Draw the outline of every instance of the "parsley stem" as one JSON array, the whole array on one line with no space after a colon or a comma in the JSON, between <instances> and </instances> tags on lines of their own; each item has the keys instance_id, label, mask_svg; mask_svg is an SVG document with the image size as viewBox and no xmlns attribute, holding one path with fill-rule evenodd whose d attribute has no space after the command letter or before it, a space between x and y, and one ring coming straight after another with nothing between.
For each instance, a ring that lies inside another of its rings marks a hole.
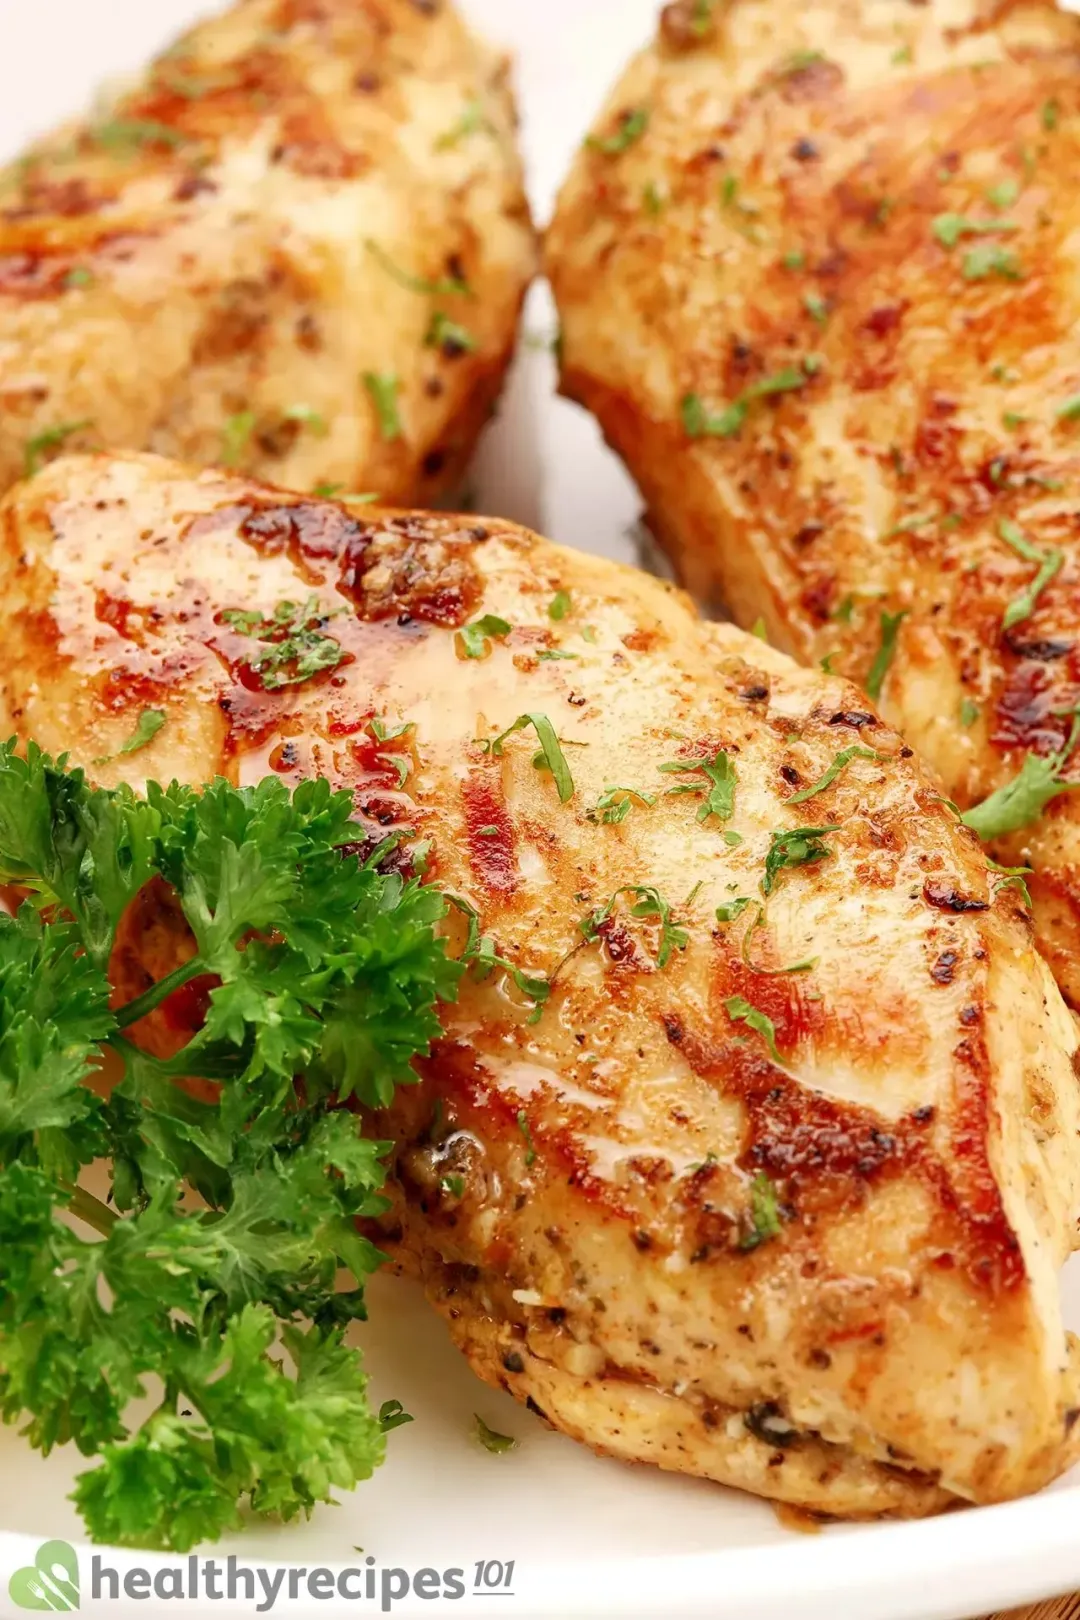
<instances>
[{"instance_id":1,"label":"parsley stem","mask_svg":"<svg viewBox=\"0 0 1080 1620\"><path fill-rule=\"evenodd\" d=\"M199 957L195 956L158 981L145 992L122 1007L116 1014L118 1028L125 1029L157 1008L172 992L207 970Z\"/></svg>"},{"instance_id":2,"label":"parsley stem","mask_svg":"<svg viewBox=\"0 0 1080 1620\"><path fill-rule=\"evenodd\" d=\"M88 1224L104 1237L108 1236L119 1219L118 1215L98 1199L83 1188L77 1185L72 1188L68 1208L75 1216Z\"/></svg>"}]
</instances>

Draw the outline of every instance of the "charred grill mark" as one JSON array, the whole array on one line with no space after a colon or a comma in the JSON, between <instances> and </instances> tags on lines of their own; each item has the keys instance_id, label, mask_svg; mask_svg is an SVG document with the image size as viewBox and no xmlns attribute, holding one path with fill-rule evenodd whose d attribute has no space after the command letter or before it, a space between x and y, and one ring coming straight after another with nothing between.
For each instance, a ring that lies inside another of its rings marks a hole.
<instances>
[{"instance_id":1,"label":"charred grill mark","mask_svg":"<svg viewBox=\"0 0 1080 1620\"><path fill-rule=\"evenodd\" d=\"M1021 747L1039 753L1050 753L1062 745L1066 732L1062 721L1053 711L1065 706L1068 693L1062 692L1058 683L1042 662L1024 661L1009 669L995 707L990 741L999 748Z\"/></svg>"},{"instance_id":2,"label":"charred grill mark","mask_svg":"<svg viewBox=\"0 0 1080 1620\"><path fill-rule=\"evenodd\" d=\"M952 879L929 879L924 883L923 895L928 904L938 909L954 913L964 913L986 911L989 906L988 902L963 893Z\"/></svg>"},{"instance_id":3,"label":"charred grill mark","mask_svg":"<svg viewBox=\"0 0 1080 1620\"><path fill-rule=\"evenodd\" d=\"M518 876L514 828L501 791L501 775L496 764L488 771L475 770L469 775L462 789L470 865L479 882L490 893L504 898L513 895L518 885Z\"/></svg>"}]
</instances>

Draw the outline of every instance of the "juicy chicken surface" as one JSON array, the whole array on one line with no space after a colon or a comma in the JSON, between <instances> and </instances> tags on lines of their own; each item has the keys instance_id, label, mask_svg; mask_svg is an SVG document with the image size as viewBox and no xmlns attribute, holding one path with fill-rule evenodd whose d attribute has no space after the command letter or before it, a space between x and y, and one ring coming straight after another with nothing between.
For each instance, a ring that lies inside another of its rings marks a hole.
<instances>
[{"instance_id":1,"label":"juicy chicken surface","mask_svg":"<svg viewBox=\"0 0 1080 1620\"><path fill-rule=\"evenodd\" d=\"M514 141L514 115L505 60L471 36L447 0L245 0L195 29L92 117L47 136L0 176L0 490L65 446L135 448L239 467L302 489L328 484L393 500L431 499L457 479L495 400L514 341L520 302L533 270L534 244Z\"/></svg>"},{"instance_id":2,"label":"juicy chicken surface","mask_svg":"<svg viewBox=\"0 0 1080 1620\"><path fill-rule=\"evenodd\" d=\"M382 1237L424 1283L476 1370L594 1448L840 1515L921 1514L958 1500L997 1500L1038 1487L1072 1461L1079 1394L1075 1345L1063 1330L1055 1273L1072 1245L1080 1186L1074 1024L1037 952L1022 896L993 872L915 758L846 680L805 670L735 627L705 624L674 587L493 520L347 509L221 474L131 455L63 458L0 502L0 586L6 640L0 707L5 726L85 765L99 781L325 776L351 789L371 848L393 831L428 845L428 876L474 910L496 960L486 977L468 974L431 1058L375 1128L393 1141L394 1208ZM311 678L267 691L251 618L303 600L337 653ZM125 1000L191 953L162 897L146 897L116 967ZM537 766L537 732L521 730L486 748L522 714L550 721L571 781ZM165 710L166 725L141 752L115 757L145 705ZM798 849L766 879L773 833L812 827L819 847ZM144 1039L179 1042L192 1006L172 999ZM467 948L467 915L448 913L449 949Z\"/></svg>"},{"instance_id":3,"label":"juicy chicken surface","mask_svg":"<svg viewBox=\"0 0 1080 1620\"><path fill-rule=\"evenodd\" d=\"M1044 786L1075 774L1069 714L1080 701L1080 454L1080 357L1075 176L1080 158L1080 21L1046 3L979 6L972 0L934 0L922 7L883 0L737 0L719 6L680 0L664 10L656 42L630 65L567 181L547 249L563 323L564 389L590 407L639 480L655 529L687 587L748 627L762 616L772 641L807 663L820 661L881 693L882 712L938 771L965 811L1016 777L1034 754ZM1072 1006L1080 1008L1080 797L1027 794L1020 825L996 830L989 847L1004 864L1029 863L1039 939Z\"/></svg>"}]
</instances>

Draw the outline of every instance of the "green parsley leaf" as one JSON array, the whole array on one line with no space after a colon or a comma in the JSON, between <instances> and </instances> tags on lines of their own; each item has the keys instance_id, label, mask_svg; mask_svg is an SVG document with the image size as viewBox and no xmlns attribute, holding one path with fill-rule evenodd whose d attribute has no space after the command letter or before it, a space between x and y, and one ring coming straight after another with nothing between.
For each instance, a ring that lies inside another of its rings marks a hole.
<instances>
[{"instance_id":1,"label":"green parsley leaf","mask_svg":"<svg viewBox=\"0 0 1080 1620\"><path fill-rule=\"evenodd\" d=\"M406 290L422 295L436 297L440 296L469 295L470 289L465 280L456 276L430 278L422 277L401 268L375 240L368 238L365 242L366 249L388 276Z\"/></svg>"},{"instance_id":2,"label":"green parsley leaf","mask_svg":"<svg viewBox=\"0 0 1080 1620\"><path fill-rule=\"evenodd\" d=\"M339 483L327 482L319 482L314 488L312 493L316 498L333 499L350 504L370 504L379 501L379 496L377 492L345 493L345 486Z\"/></svg>"},{"instance_id":3,"label":"green parsley leaf","mask_svg":"<svg viewBox=\"0 0 1080 1620\"><path fill-rule=\"evenodd\" d=\"M986 197L991 206L998 210L1002 210L1012 206L1019 196L1020 190L1020 184L1015 178L1009 177L986 190Z\"/></svg>"},{"instance_id":4,"label":"green parsley leaf","mask_svg":"<svg viewBox=\"0 0 1080 1620\"><path fill-rule=\"evenodd\" d=\"M804 295L803 304L806 311L816 323L823 326L827 323L829 315L829 303L818 294L810 292Z\"/></svg>"},{"instance_id":5,"label":"green parsley leaf","mask_svg":"<svg viewBox=\"0 0 1080 1620\"><path fill-rule=\"evenodd\" d=\"M761 888L766 897L771 893L782 870L815 863L830 857L834 853L821 841L824 836L839 829L838 822L822 826L775 830L771 835L770 846L766 856L765 873Z\"/></svg>"},{"instance_id":6,"label":"green parsley leaf","mask_svg":"<svg viewBox=\"0 0 1080 1620\"><path fill-rule=\"evenodd\" d=\"M837 754L822 776L809 786L785 800L786 805L796 804L804 802L830 786L851 761L857 758L876 760L886 757L876 750L857 745L852 745Z\"/></svg>"},{"instance_id":7,"label":"green parsley leaf","mask_svg":"<svg viewBox=\"0 0 1080 1620\"><path fill-rule=\"evenodd\" d=\"M68 270L63 279L64 286L69 289L80 288L87 288L95 284L95 275L88 267L77 265Z\"/></svg>"},{"instance_id":8,"label":"green parsley leaf","mask_svg":"<svg viewBox=\"0 0 1080 1620\"><path fill-rule=\"evenodd\" d=\"M744 1022L752 1029L764 1038L771 1056L776 1063L782 1065L783 1061L776 1045L774 1022L742 996L733 996L725 999L724 1005L729 1018L734 1022Z\"/></svg>"},{"instance_id":9,"label":"green parsley leaf","mask_svg":"<svg viewBox=\"0 0 1080 1620\"><path fill-rule=\"evenodd\" d=\"M657 969L664 969L675 950L684 950L690 941L688 931L672 921L671 907L655 887L642 885L624 885L613 894L605 904L587 915L579 924L580 931L588 943L600 937L603 926L610 918L617 900L624 894L637 896L637 903L630 908L630 916L637 918L656 918L660 924L660 938L656 958Z\"/></svg>"},{"instance_id":10,"label":"green parsley leaf","mask_svg":"<svg viewBox=\"0 0 1080 1620\"><path fill-rule=\"evenodd\" d=\"M1034 870L1027 866L1009 867L1003 866L987 857L987 865L991 872L1001 875L1001 880L994 885L995 894L1014 887L1021 895L1027 906L1031 906L1031 896L1024 878Z\"/></svg>"},{"instance_id":11,"label":"green parsley leaf","mask_svg":"<svg viewBox=\"0 0 1080 1620\"><path fill-rule=\"evenodd\" d=\"M537 653L538 661L574 661L579 659L581 655L559 649L545 649Z\"/></svg>"},{"instance_id":12,"label":"green parsley leaf","mask_svg":"<svg viewBox=\"0 0 1080 1620\"><path fill-rule=\"evenodd\" d=\"M1058 421L1074 421L1080 418L1080 394L1068 398L1056 411L1055 416Z\"/></svg>"},{"instance_id":13,"label":"green parsley leaf","mask_svg":"<svg viewBox=\"0 0 1080 1620\"><path fill-rule=\"evenodd\" d=\"M974 220L965 215L954 213L943 213L934 218L931 228L934 236L944 247L953 248L963 236L996 233L1002 234L1015 232L1018 228L1015 223L1002 220Z\"/></svg>"},{"instance_id":14,"label":"green parsley leaf","mask_svg":"<svg viewBox=\"0 0 1080 1620\"><path fill-rule=\"evenodd\" d=\"M482 101L477 96L468 100L459 119L435 141L435 150L440 151L451 149L470 136L486 130L491 131L492 127L485 115Z\"/></svg>"},{"instance_id":15,"label":"green parsley leaf","mask_svg":"<svg viewBox=\"0 0 1080 1620\"><path fill-rule=\"evenodd\" d=\"M392 442L404 436L398 402L399 380L393 373L381 374L368 371L363 373L363 383L371 398L376 411L381 435L384 441Z\"/></svg>"},{"instance_id":16,"label":"green parsley leaf","mask_svg":"<svg viewBox=\"0 0 1080 1620\"><path fill-rule=\"evenodd\" d=\"M274 690L303 683L319 672L336 668L347 655L339 642L325 633L324 627L331 616L320 606L317 596L313 595L303 604L287 601L278 602L270 618L249 610L224 610L221 620L242 635L265 643L264 648L243 661L253 673L259 676L265 690Z\"/></svg>"},{"instance_id":17,"label":"green parsley leaf","mask_svg":"<svg viewBox=\"0 0 1080 1620\"><path fill-rule=\"evenodd\" d=\"M745 1252L753 1251L764 1243L781 1235L782 1229L777 1189L765 1171L758 1171L751 1182L750 1195L749 1219L738 1247Z\"/></svg>"},{"instance_id":18,"label":"green parsley leaf","mask_svg":"<svg viewBox=\"0 0 1080 1620\"><path fill-rule=\"evenodd\" d=\"M99 125L88 132L88 138L96 145L107 150L119 153L129 153L142 147L155 146L177 149L191 143L192 137L186 133L154 120L115 119Z\"/></svg>"},{"instance_id":19,"label":"green parsley leaf","mask_svg":"<svg viewBox=\"0 0 1080 1620\"><path fill-rule=\"evenodd\" d=\"M804 269L806 261L805 254L798 250L793 250L784 254L781 261L784 268L793 271L798 271Z\"/></svg>"},{"instance_id":20,"label":"green parsley leaf","mask_svg":"<svg viewBox=\"0 0 1080 1620\"><path fill-rule=\"evenodd\" d=\"M465 326L452 320L441 311L435 311L432 316L424 340L425 346L440 349L446 358L456 358L466 353L475 352L478 348L478 343Z\"/></svg>"},{"instance_id":21,"label":"green parsley leaf","mask_svg":"<svg viewBox=\"0 0 1080 1620\"><path fill-rule=\"evenodd\" d=\"M966 698L961 702L960 713L960 723L966 729L973 725L980 715L980 707L973 699Z\"/></svg>"},{"instance_id":22,"label":"green parsley leaf","mask_svg":"<svg viewBox=\"0 0 1080 1620\"><path fill-rule=\"evenodd\" d=\"M118 751L118 757L134 753L147 745L167 723L166 711L147 707L141 711L133 731ZM107 757L95 760L96 764L107 763Z\"/></svg>"},{"instance_id":23,"label":"green parsley leaf","mask_svg":"<svg viewBox=\"0 0 1080 1620\"><path fill-rule=\"evenodd\" d=\"M572 777L559 741L548 717L540 712L520 715L507 729L494 739L481 741L481 750L497 757L502 755L504 742L510 735L531 725L535 731L540 743L540 752L547 767L553 775L557 788L560 802L565 803L573 796L574 788Z\"/></svg>"},{"instance_id":24,"label":"green parsley leaf","mask_svg":"<svg viewBox=\"0 0 1080 1620\"><path fill-rule=\"evenodd\" d=\"M74 1498L93 1540L181 1551L239 1528L247 1511L289 1520L368 1477L383 1458L386 1431L406 1419L398 1402L371 1413L360 1356L343 1338L350 1322L364 1316L364 1281L382 1259L356 1223L383 1210L384 1144L364 1137L358 1117L336 1104L355 1093L370 1107L385 1106L439 1031L436 1003L454 997L461 972L434 931L447 909L439 893L361 864L347 851L364 838L348 793L312 779L291 794L276 777L241 790L220 779L201 791L149 782L145 795L92 788L82 773L14 741L0 746L0 876L32 893L17 915L0 917L0 1410L42 1451L72 1440L96 1464L78 1478ZM121 918L149 882L171 895L176 929L188 932L190 957L128 1005L113 1009L107 975ZM123 1035L182 985L212 979L205 1019L172 1059L156 1058ZM104 1204L80 1180L92 1160L105 1161L112 1188ZM116 1081L106 1101L85 1083L106 1057ZM150 1380L164 1397L145 1418L132 1410ZM200 1100L176 1084L181 1078L214 1082ZM343 1267L354 1285L336 1286Z\"/></svg>"},{"instance_id":25,"label":"green parsley leaf","mask_svg":"<svg viewBox=\"0 0 1080 1620\"><path fill-rule=\"evenodd\" d=\"M717 920L723 923L728 923L737 919L753 902L749 897L741 896L716 908L716 914Z\"/></svg>"},{"instance_id":26,"label":"green parsley leaf","mask_svg":"<svg viewBox=\"0 0 1080 1620\"><path fill-rule=\"evenodd\" d=\"M383 1402L379 1409L378 1418L379 1424L383 1434L389 1433L394 1429L414 1421L412 1415L407 1412L399 1400L392 1399Z\"/></svg>"},{"instance_id":27,"label":"green parsley leaf","mask_svg":"<svg viewBox=\"0 0 1080 1620\"><path fill-rule=\"evenodd\" d=\"M479 1414L474 1414L474 1435L484 1449L493 1454L504 1454L516 1449L518 1443L517 1439L501 1434L489 1427Z\"/></svg>"},{"instance_id":28,"label":"green parsley leaf","mask_svg":"<svg viewBox=\"0 0 1080 1620\"><path fill-rule=\"evenodd\" d=\"M26 442L24 454L24 472L26 477L31 477L38 471L48 458L48 452L63 445L67 439L80 432L84 431L92 425L90 418L77 421L66 422L40 432L32 437Z\"/></svg>"},{"instance_id":29,"label":"green parsley leaf","mask_svg":"<svg viewBox=\"0 0 1080 1620\"><path fill-rule=\"evenodd\" d=\"M1003 619L1003 628L1007 630L1033 614L1040 594L1064 565L1064 552L1056 548L1042 551L1029 542L1018 527L1006 518L999 522L999 536L1024 560L1039 565L1037 574L1026 588L1015 596L1007 605Z\"/></svg>"},{"instance_id":30,"label":"green parsley leaf","mask_svg":"<svg viewBox=\"0 0 1080 1620\"><path fill-rule=\"evenodd\" d=\"M605 137L590 135L585 142L586 148L608 156L613 156L621 154L638 141L645 133L649 122L649 111L645 107L625 111L620 117L618 127L614 133Z\"/></svg>"},{"instance_id":31,"label":"green parsley leaf","mask_svg":"<svg viewBox=\"0 0 1080 1620\"><path fill-rule=\"evenodd\" d=\"M554 621L560 621L566 618L572 610L572 601L570 593L563 589L559 589L555 594L548 606L548 617Z\"/></svg>"},{"instance_id":32,"label":"green parsley leaf","mask_svg":"<svg viewBox=\"0 0 1080 1620\"><path fill-rule=\"evenodd\" d=\"M995 274L1004 279L1017 281L1023 279L1023 269L1015 254L995 243L972 249L965 254L962 264L963 278L970 281L985 279Z\"/></svg>"},{"instance_id":33,"label":"green parsley leaf","mask_svg":"<svg viewBox=\"0 0 1080 1620\"><path fill-rule=\"evenodd\" d=\"M536 1161L537 1155L525 1109L518 1109L516 1116L516 1122L526 1144L525 1163L528 1168Z\"/></svg>"},{"instance_id":34,"label":"green parsley leaf","mask_svg":"<svg viewBox=\"0 0 1080 1620\"><path fill-rule=\"evenodd\" d=\"M1060 110L1059 103L1054 99L1048 99L1042 105L1040 116L1042 127L1049 134L1058 128Z\"/></svg>"},{"instance_id":35,"label":"green parsley leaf","mask_svg":"<svg viewBox=\"0 0 1080 1620\"><path fill-rule=\"evenodd\" d=\"M1033 822L1053 799L1080 786L1080 782L1065 781L1060 774L1080 739L1080 717L1074 715L1070 735L1060 750L1048 756L1027 753L1019 774L962 815L961 820L986 841L1019 830Z\"/></svg>"},{"instance_id":36,"label":"green parsley leaf","mask_svg":"<svg viewBox=\"0 0 1080 1620\"><path fill-rule=\"evenodd\" d=\"M464 656L469 659L481 659L486 657L490 650L490 642L488 638L502 638L513 632L511 624L497 615L487 614L463 627L458 633Z\"/></svg>"},{"instance_id":37,"label":"green parsley leaf","mask_svg":"<svg viewBox=\"0 0 1080 1620\"><path fill-rule=\"evenodd\" d=\"M227 419L223 425L220 458L221 465L228 468L237 468L243 459L255 428L257 419L255 413L249 410L234 415Z\"/></svg>"},{"instance_id":38,"label":"green parsley leaf","mask_svg":"<svg viewBox=\"0 0 1080 1620\"><path fill-rule=\"evenodd\" d=\"M327 436L329 429L326 419L319 411L309 405L302 403L298 403L287 408L284 413L284 420L299 423L307 427L317 437L323 438Z\"/></svg>"},{"instance_id":39,"label":"green parsley leaf","mask_svg":"<svg viewBox=\"0 0 1080 1620\"><path fill-rule=\"evenodd\" d=\"M706 793L706 797L697 814L697 821L704 822L713 814L721 820L729 820L734 812L735 791L738 779L734 762L721 747L711 759L677 760L660 765L659 770L665 773L701 773L710 785L707 791L703 784L684 783L667 791L674 794L689 793Z\"/></svg>"},{"instance_id":40,"label":"green parsley leaf","mask_svg":"<svg viewBox=\"0 0 1080 1620\"><path fill-rule=\"evenodd\" d=\"M883 611L880 615L880 646L868 673L865 685L868 694L876 703L880 698L883 685L894 658L900 625L910 610L901 610L894 614Z\"/></svg>"},{"instance_id":41,"label":"green parsley leaf","mask_svg":"<svg viewBox=\"0 0 1080 1620\"><path fill-rule=\"evenodd\" d=\"M625 820L630 811L635 800L650 808L656 804L656 797L635 789L608 785L599 797L595 806L588 809L586 815L590 821L611 825L620 823Z\"/></svg>"},{"instance_id":42,"label":"green parsley leaf","mask_svg":"<svg viewBox=\"0 0 1080 1620\"><path fill-rule=\"evenodd\" d=\"M750 385L738 398L717 412L710 412L697 394L686 394L681 403L682 424L687 435L693 439L705 437L733 437L745 423L751 405L757 400L801 389L820 367L816 357L807 356L800 367L787 367Z\"/></svg>"}]
</instances>

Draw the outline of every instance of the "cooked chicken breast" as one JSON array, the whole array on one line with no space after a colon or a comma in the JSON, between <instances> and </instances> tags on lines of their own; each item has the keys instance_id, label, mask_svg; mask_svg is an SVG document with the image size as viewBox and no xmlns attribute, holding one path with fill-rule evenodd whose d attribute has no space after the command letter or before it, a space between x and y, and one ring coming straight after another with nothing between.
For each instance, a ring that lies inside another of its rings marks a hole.
<instances>
[{"instance_id":1,"label":"cooked chicken breast","mask_svg":"<svg viewBox=\"0 0 1080 1620\"><path fill-rule=\"evenodd\" d=\"M0 176L0 491L65 446L147 448L204 463L242 467L299 488L375 491L392 500L430 499L455 482L493 405L512 349L521 299L533 269L534 247L516 151L506 61L470 36L447 0L241 0L230 12L195 29L97 115L46 138Z\"/></svg>"},{"instance_id":2,"label":"cooked chicken breast","mask_svg":"<svg viewBox=\"0 0 1080 1620\"><path fill-rule=\"evenodd\" d=\"M350 509L136 455L63 459L0 502L0 587L6 639L0 702L6 725L87 766L100 781L325 776L352 789L370 847L392 834L455 899L449 936L475 963L435 1053L376 1128L394 1141L395 1208L383 1235L426 1286L476 1370L596 1449L838 1514L923 1513L954 1501L1002 1499L1040 1486L1072 1460L1080 1393L1075 1345L1063 1331L1055 1273L1072 1245L1080 1191L1075 1026L1032 942L1021 890L993 872L912 754L846 681L803 669L736 628L704 624L675 588L496 521ZM116 963L126 999L191 953L164 897L147 895ZM141 1035L174 1051L192 1025L187 993ZM146 707L167 717L147 747L120 753Z\"/></svg>"},{"instance_id":3,"label":"cooked chicken breast","mask_svg":"<svg viewBox=\"0 0 1080 1620\"><path fill-rule=\"evenodd\" d=\"M1080 150L1080 21L1044 3L982 7L969 0L902 6L887 0L736 0L724 6L680 0L664 9L657 42L634 62L610 99L566 186L549 242L549 264L563 318L564 389L591 407L640 482L655 529L689 588L749 626L761 616L773 641L808 664L822 659L880 695L884 714L943 776L948 794L967 811L1024 774L1019 786L972 818L1001 863L1029 863L1039 939L1070 1002L1080 1009L1080 818L1072 714L1080 700L1080 574L1076 519L1080 478L1080 301L1075 274L1076 173Z\"/></svg>"}]
</instances>

